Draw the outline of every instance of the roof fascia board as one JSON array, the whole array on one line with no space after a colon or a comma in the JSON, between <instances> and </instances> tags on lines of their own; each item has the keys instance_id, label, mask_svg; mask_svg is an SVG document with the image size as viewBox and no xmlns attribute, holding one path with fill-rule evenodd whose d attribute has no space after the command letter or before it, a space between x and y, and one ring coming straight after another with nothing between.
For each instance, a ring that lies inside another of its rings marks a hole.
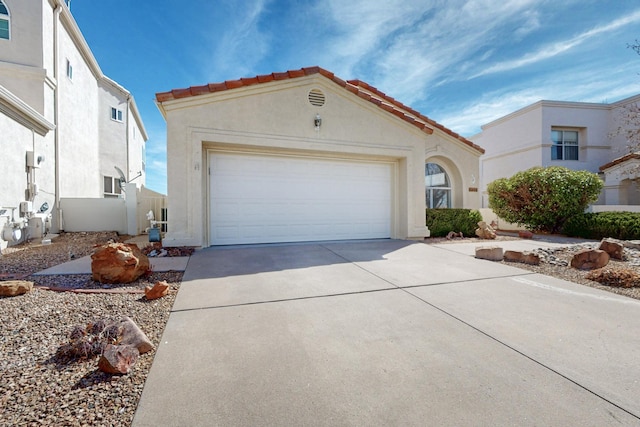
<instances>
[{"instance_id":1,"label":"roof fascia board","mask_svg":"<svg viewBox=\"0 0 640 427\"><path fill-rule=\"evenodd\" d=\"M64 26L67 30L74 43L85 60L96 79L101 79L104 75L101 70L98 63L80 30L74 18L69 9L63 0L55 0L55 4L61 7L60 19Z\"/></svg>"},{"instance_id":2,"label":"roof fascia board","mask_svg":"<svg viewBox=\"0 0 640 427\"><path fill-rule=\"evenodd\" d=\"M23 101L1 85L0 86L0 110L9 117L11 118L42 136L44 136L50 131L55 129L55 125L53 124Z\"/></svg>"}]
</instances>

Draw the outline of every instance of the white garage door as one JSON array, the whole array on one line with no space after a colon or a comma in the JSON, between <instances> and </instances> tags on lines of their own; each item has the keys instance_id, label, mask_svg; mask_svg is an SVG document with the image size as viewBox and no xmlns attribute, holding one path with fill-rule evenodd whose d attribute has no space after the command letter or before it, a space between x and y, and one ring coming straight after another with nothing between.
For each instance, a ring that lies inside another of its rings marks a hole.
<instances>
[{"instance_id":1,"label":"white garage door","mask_svg":"<svg viewBox=\"0 0 640 427\"><path fill-rule=\"evenodd\" d=\"M209 153L210 175L210 245L313 241L351 239L390 238L391 214L391 182L392 168L390 163L360 162L298 157L291 157L247 154Z\"/></svg>"}]
</instances>

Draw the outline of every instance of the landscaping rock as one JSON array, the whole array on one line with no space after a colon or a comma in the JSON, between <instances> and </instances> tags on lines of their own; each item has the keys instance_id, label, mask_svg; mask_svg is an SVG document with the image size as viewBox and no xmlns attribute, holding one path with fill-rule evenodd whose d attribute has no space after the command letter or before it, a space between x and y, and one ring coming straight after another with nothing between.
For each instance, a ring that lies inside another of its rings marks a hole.
<instances>
[{"instance_id":1,"label":"landscaping rock","mask_svg":"<svg viewBox=\"0 0 640 427\"><path fill-rule=\"evenodd\" d=\"M518 235L520 238L527 239L531 239L533 238L533 234L531 231L525 230L520 230L518 231Z\"/></svg>"},{"instance_id":2,"label":"landscaping rock","mask_svg":"<svg viewBox=\"0 0 640 427\"><path fill-rule=\"evenodd\" d=\"M640 250L640 240L630 240L628 241L624 241L623 243L624 247L637 250Z\"/></svg>"},{"instance_id":3,"label":"landscaping rock","mask_svg":"<svg viewBox=\"0 0 640 427\"><path fill-rule=\"evenodd\" d=\"M571 260L571 267L582 270L591 270L601 268L608 264L610 257L608 253L602 250L596 249L585 249L576 253Z\"/></svg>"},{"instance_id":4,"label":"landscaping rock","mask_svg":"<svg viewBox=\"0 0 640 427\"><path fill-rule=\"evenodd\" d=\"M20 280L13 280L9 281L0 281L0 296L8 296L8 297L21 295L31 291L33 288L33 282Z\"/></svg>"},{"instance_id":5,"label":"landscaping rock","mask_svg":"<svg viewBox=\"0 0 640 427\"><path fill-rule=\"evenodd\" d=\"M167 295L169 291L169 285L165 282L156 282L153 287L149 286L145 286L145 296L147 300L152 300L160 298Z\"/></svg>"},{"instance_id":6,"label":"landscaping rock","mask_svg":"<svg viewBox=\"0 0 640 427\"><path fill-rule=\"evenodd\" d=\"M150 265L148 257L141 252L137 245L133 244L115 243L111 243L101 247L91 256L92 260L91 267L93 280L103 283L131 283L150 270Z\"/></svg>"},{"instance_id":7,"label":"landscaping rock","mask_svg":"<svg viewBox=\"0 0 640 427\"><path fill-rule=\"evenodd\" d=\"M483 259L495 261L501 261L503 258L503 248L499 247L479 247L475 249L475 257L479 259Z\"/></svg>"},{"instance_id":8,"label":"landscaping rock","mask_svg":"<svg viewBox=\"0 0 640 427\"><path fill-rule=\"evenodd\" d=\"M475 234L479 237L483 239L494 239L496 238L496 234L494 229L484 221L480 221L479 223L478 221L478 227L475 231Z\"/></svg>"},{"instance_id":9,"label":"landscaping rock","mask_svg":"<svg viewBox=\"0 0 640 427\"><path fill-rule=\"evenodd\" d=\"M624 246L622 242L618 240L610 238L604 238L600 244L599 249L604 251L608 253L611 258L621 260L623 259L624 251Z\"/></svg>"},{"instance_id":10,"label":"landscaping rock","mask_svg":"<svg viewBox=\"0 0 640 427\"><path fill-rule=\"evenodd\" d=\"M115 345L109 344L105 347L98 363L98 368L105 373L120 375L129 373L131 369L138 359L139 353L135 347L130 345Z\"/></svg>"},{"instance_id":11,"label":"landscaping rock","mask_svg":"<svg viewBox=\"0 0 640 427\"><path fill-rule=\"evenodd\" d=\"M452 231L448 233L446 237L447 240L451 240L457 238L464 238L464 234L461 232L457 233L457 232Z\"/></svg>"},{"instance_id":12,"label":"landscaping rock","mask_svg":"<svg viewBox=\"0 0 640 427\"><path fill-rule=\"evenodd\" d=\"M518 262L527 264L532 265L539 265L541 260L540 261L540 256L534 253L530 252L524 252L508 250L504 254L504 260L511 262Z\"/></svg>"},{"instance_id":13,"label":"landscaping rock","mask_svg":"<svg viewBox=\"0 0 640 427\"><path fill-rule=\"evenodd\" d=\"M130 345L136 348L140 354L143 354L154 349L154 346L141 329L128 317L123 317L119 325L121 331L122 337L119 344L126 345Z\"/></svg>"}]
</instances>

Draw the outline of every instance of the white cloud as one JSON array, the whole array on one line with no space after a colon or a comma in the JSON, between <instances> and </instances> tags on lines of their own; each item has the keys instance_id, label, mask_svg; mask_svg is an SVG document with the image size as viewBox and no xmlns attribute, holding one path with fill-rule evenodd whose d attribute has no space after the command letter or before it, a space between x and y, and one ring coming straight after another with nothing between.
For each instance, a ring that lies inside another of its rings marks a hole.
<instances>
[{"instance_id":1,"label":"white cloud","mask_svg":"<svg viewBox=\"0 0 640 427\"><path fill-rule=\"evenodd\" d=\"M220 2L215 11L224 17L219 18L219 25L212 25L209 29L210 33L208 35L213 52L204 46L200 54L208 55L205 67L205 81L217 81L222 79L242 77L252 74L253 68L270 53L270 35L260 31L259 22L266 10L271 0L250 0L242 3L240 7L237 2Z\"/></svg>"},{"instance_id":2,"label":"white cloud","mask_svg":"<svg viewBox=\"0 0 640 427\"><path fill-rule=\"evenodd\" d=\"M614 31L622 27L633 23L640 22L640 9L633 14L619 18L612 22L592 29L566 40L559 41L543 46L535 52L529 53L519 58L495 64L470 77L471 79L490 74L507 71L534 64L547 59L554 57L582 44L590 39L603 33Z\"/></svg>"}]
</instances>

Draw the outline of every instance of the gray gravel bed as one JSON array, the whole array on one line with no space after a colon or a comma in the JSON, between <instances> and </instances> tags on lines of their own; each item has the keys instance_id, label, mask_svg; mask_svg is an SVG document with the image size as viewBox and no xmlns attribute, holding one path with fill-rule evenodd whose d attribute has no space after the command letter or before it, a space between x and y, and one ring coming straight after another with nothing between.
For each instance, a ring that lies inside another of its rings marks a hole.
<instances>
[{"instance_id":1,"label":"gray gravel bed","mask_svg":"<svg viewBox=\"0 0 640 427\"><path fill-rule=\"evenodd\" d=\"M123 376L114 376L103 373L97 369L97 358L72 362L58 358L55 351L68 340L68 334L74 325L85 325L99 319L129 316L157 347L159 343L183 273L157 273L147 279L129 286L140 289L152 282L164 280L171 285L171 293L162 299L148 301L141 294L80 294L36 289L30 293L17 297L0 299L0 324L2 329L0 339L0 426L130 426L155 351L141 355L130 374ZM61 285L69 276L47 276L46 281Z\"/></svg>"},{"instance_id":2,"label":"gray gravel bed","mask_svg":"<svg viewBox=\"0 0 640 427\"><path fill-rule=\"evenodd\" d=\"M98 289L103 293L80 293L51 291L36 287L32 292L20 296L0 299L0 427L17 426L130 426L149 370L156 350L141 355L129 375L118 376L105 374L97 369L97 358L74 361L56 355L58 348L68 341L68 335L74 325L84 326L100 319L112 319L128 316L135 322L157 348L182 279L183 272L154 273L131 284L105 285L93 281L90 275L58 275L25 277L39 286L68 289ZM72 259L91 254L97 245L120 240L116 232L95 233L64 233L47 245L29 243L3 250L0 259L0 273L17 274L31 274ZM148 302L142 293L121 293L127 290L142 290L158 281L167 281L172 292L162 298Z\"/></svg>"}]
</instances>

